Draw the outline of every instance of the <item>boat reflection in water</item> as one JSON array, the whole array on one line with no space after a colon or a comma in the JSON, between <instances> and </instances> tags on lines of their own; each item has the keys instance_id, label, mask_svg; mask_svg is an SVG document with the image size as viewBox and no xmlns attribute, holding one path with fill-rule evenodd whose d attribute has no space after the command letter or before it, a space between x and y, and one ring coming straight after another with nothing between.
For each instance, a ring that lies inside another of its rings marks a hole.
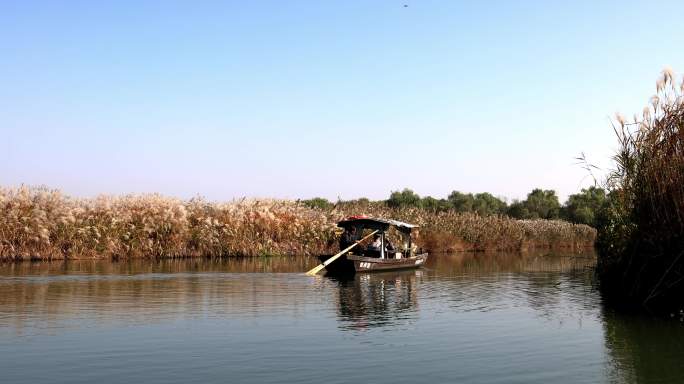
<instances>
[{"instance_id":1,"label":"boat reflection in water","mask_svg":"<svg viewBox=\"0 0 684 384\"><path fill-rule=\"evenodd\" d=\"M684 383L684 313L661 319L617 313L604 306L593 280L594 254L543 252L522 254L469 253L431 256L423 269L376 273L359 273L347 279L303 275L319 261L312 257L167 260L138 260L127 262L75 261L64 263L0 264L0 366L3 382L35 384L56 376L69 383L158 382L226 381L243 383L320 382L321 372L310 368L324 366L329 377L351 381L381 383L450 382L487 383Z\"/></svg>"},{"instance_id":2,"label":"boat reflection in water","mask_svg":"<svg viewBox=\"0 0 684 384\"><path fill-rule=\"evenodd\" d=\"M590 312L599 304L595 299L574 300L585 295L574 290L591 290L591 274L586 271L595 264L595 255L590 252L585 254L560 255L545 253L519 254L514 255L502 253L468 253L448 255L438 255L430 259L425 269L376 273L361 273L346 277L325 276L327 281L334 283L337 292L333 295L341 329L362 330L371 328L410 325L418 320L422 303L427 312L442 311L457 313L476 310L486 312L514 305L529 305L539 316L551 318L577 315L577 309ZM572 285L573 291L568 297L579 307L569 311L562 300L561 285L565 288Z\"/></svg>"},{"instance_id":3,"label":"boat reflection in water","mask_svg":"<svg viewBox=\"0 0 684 384\"><path fill-rule=\"evenodd\" d=\"M394 324L415 321L417 317L418 303L418 281L424 273L422 270L409 270L411 271L372 273L364 273L345 278L337 277L329 278L338 284L338 292L336 306L341 324L339 328L361 330L374 327L382 327Z\"/></svg>"}]
</instances>

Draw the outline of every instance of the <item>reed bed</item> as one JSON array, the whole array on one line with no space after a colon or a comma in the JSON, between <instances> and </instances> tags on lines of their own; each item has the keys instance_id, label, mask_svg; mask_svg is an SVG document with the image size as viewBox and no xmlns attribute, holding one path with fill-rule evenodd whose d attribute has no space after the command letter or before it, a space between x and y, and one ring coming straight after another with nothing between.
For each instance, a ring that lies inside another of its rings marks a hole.
<instances>
[{"instance_id":1,"label":"reed bed","mask_svg":"<svg viewBox=\"0 0 684 384\"><path fill-rule=\"evenodd\" d=\"M616 299L623 304L645 305L652 308L665 308L680 310L684 307L684 80L677 83L671 70L665 69L657 83L655 95L640 117L635 116L633 122L627 122L622 116L617 117L618 124L615 128L620 146L615 158L616 167L609 180L612 198L610 207L603 215L600 233L598 270L602 288L609 299Z\"/></svg>"},{"instance_id":2,"label":"reed bed","mask_svg":"<svg viewBox=\"0 0 684 384\"><path fill-rule=\"evenodd\" d=\"M209 202L202 199L181 200L157 195L102 196L91 199L77 199L66 196L57 190L22 186L18 188L0 188L0 260L116 259L290 255L313 255L335 250L338 233L336 222L352 213L394 218L420 224L421 228L416 243L428 251L489 250L522 250L530 248L560 248L593 246L596 233L591 227L559 221L535 220L518 220L497 216L482 217L472 213L434 212L414 208L392 209L378 203L358 205L341 203L327 210L310 208L298 202L277 200L241 200L224 203Z\"/></svg>"},{"instance_id":3,"label":"reed bed","mask_svg":"<svg viewBox=\"0 0 684 384\"><path fill-rule=\"evenodd\" d=\"M93 199L72 199L56 190L23 187L16 189L0 189L0 259L126 258L149 257L164 258L205 256L214 257L234 255L253 256L279 254L309 254L324 251L335 235L335 225L325 213L303 207L293 202L269 200L243 200L222 204L196 199L186 201L155 195L111 197L104 196Z\"/></svg>"},{"instance_id":4,"label":"reed bed","mask_svg":"<svg viewBox=\"0 0 684 384\"><path fill-rule=\"evenodd\" d=\"M385 204L372 202L363 204L343 204L335 210L340 212L340 217L351 214L363 214L373 217L387 217L420 225L417 241L418 245L431 252L472 251L518 251L532 249L549 249L593 247L596 237L596 230L586 225L574 224L559 220L517 220L507 216L495 215L481 216L475 213L461 213L454 211L433 211L417 208L389 208Z\"/></svg>"}]
</instances>

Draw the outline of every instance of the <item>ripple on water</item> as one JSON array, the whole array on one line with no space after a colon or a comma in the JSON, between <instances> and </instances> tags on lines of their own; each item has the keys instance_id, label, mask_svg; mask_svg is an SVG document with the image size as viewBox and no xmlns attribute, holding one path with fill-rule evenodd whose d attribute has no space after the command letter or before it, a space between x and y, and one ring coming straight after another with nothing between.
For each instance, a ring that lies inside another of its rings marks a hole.
<instances>
[{"instance_id":1,"label":"ripple on water","mask_svg":"<svg viewBox=\"0 0 684 384\"><path fill-rule=\"evenodd\" d=\"M228 378L234 382L381 382L560 383L635 382L681 379L682 327L672 322L636 321L605 311L591 281L590 261L583 256L459 254L434 256L424 270L360 275L344 280L303 275L316 261L305 257L290 262L271 259L164 261L102 264L96 262L0 266L0 368L6 381L21 383L60 382L224 382Z\"/></svg>"}]
</instances>

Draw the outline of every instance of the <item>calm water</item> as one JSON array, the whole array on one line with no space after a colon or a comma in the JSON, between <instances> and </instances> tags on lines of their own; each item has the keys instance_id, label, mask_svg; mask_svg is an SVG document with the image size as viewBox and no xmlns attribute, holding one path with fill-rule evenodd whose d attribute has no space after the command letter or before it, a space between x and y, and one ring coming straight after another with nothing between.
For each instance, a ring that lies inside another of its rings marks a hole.
<instances>
[{"instance_id":1,"label":"calm water","mask_svg":"<svg viewBox=\"0 0 684 384\"><path fill-rule=\"evenodd\" d=\"M352 280L342 281L324 277L307 277L301 273L316 264L312 258L286 258L115 263L87 262L0 265L0 375L2 383L111 383L134 382L157 383L350 383L519 383L684 382L684 324L679 314L664 320L615 314L603 308L592 281L592 255L435 255L424 270L396 273L358 275Z\"/></svg>"}]
</instances>

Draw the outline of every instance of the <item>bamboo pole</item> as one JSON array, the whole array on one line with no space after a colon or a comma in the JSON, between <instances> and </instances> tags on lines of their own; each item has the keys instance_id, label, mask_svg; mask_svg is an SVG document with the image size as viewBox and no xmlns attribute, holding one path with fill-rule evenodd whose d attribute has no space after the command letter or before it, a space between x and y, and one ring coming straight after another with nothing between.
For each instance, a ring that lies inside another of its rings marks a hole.
<instances>
[{"instance_id":1,"label":"bamboo pole","mask_svg":"<svg viewBox=\"0 0 684 384\"><path fill-rule=\"evenodd\" d=\"M310 276L314 276L315 275L328 265L335 261L338 258L353 248L361 242L378 232L378 230L376 230L365 236L350 246L346 248L317 266L305 273Z\"/></svg>"}]
</instances>

